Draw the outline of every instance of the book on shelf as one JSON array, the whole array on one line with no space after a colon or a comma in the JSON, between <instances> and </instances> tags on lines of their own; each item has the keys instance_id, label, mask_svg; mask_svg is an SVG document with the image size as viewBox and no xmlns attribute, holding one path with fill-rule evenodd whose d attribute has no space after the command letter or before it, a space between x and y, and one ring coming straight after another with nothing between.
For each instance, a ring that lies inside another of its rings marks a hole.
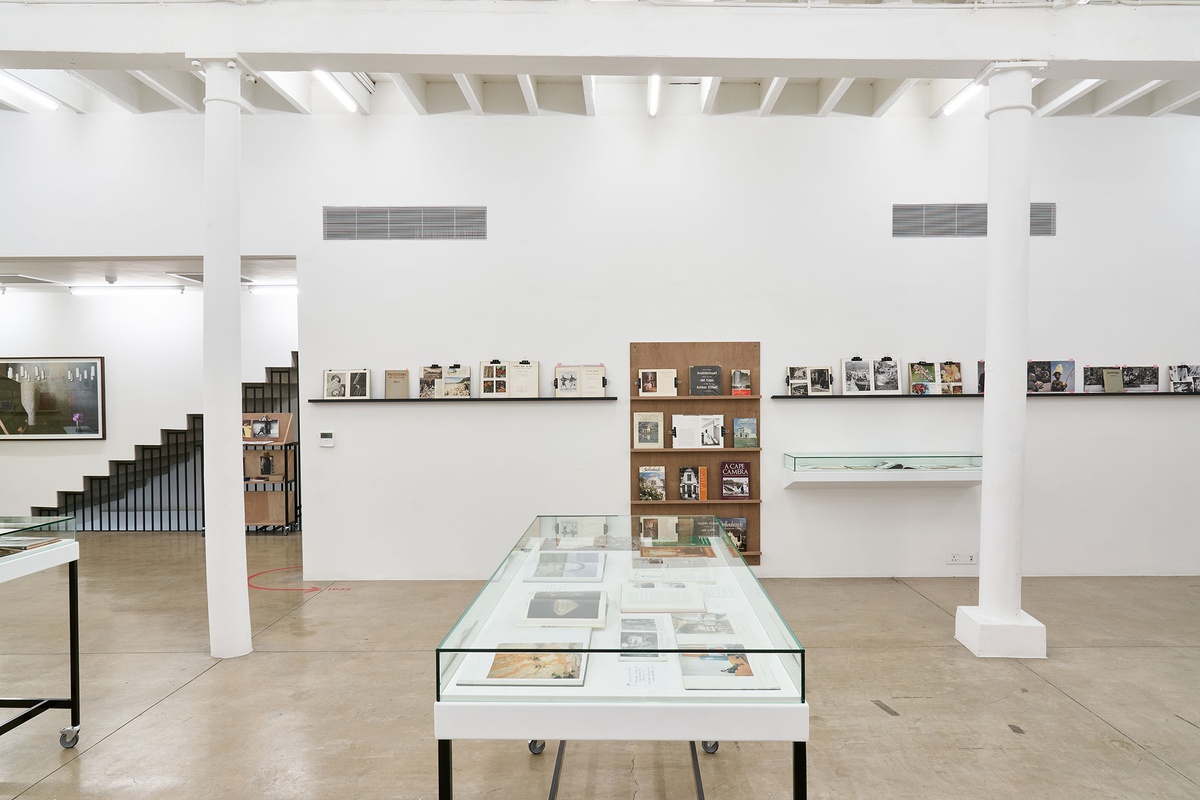
<instances>
[{"instance_id":1,"label":"book on shelf","mask_svg":"<svg viewBox=\"0 0 1200 800\"><path fill-rule=\"evenodd\" d=\"M553 591L537 592L530 596L523 606L521 615L517 621L517 625L549 627L557 626L602 628L605 626L607 610L607 593L601 589L587 591Z\"/></svg>"},{"instance_id":2,"label":"book on shelf","mask_svg":"<svg viewBox=\"0 0 1200 800\"><path fill-rule=\"evenodd\" d=\"M699 468L696 466L679 466L679 494L680 500L699 500Z\"/></svg>"},{"instance_id":3,"label":"book on shelf","mask_svg":"<svg viewBox=\"0 0 1200 800\"><path fill-rule=\"evenodd\" d=\"M533 564L527 581L538 582L597 582L602 580L604 569L604 553L600 552L573 550L575 551L539 552Z\"/></svg>"},{"instance_id":4,"label":"book on shelf","mask_svg":"<svg viewBox=\"0 0 1200 800\"><path fill-rule=\"evenodd\" d=\"M708 467L702 465L698 467L698 499L703 501L708 499Z\"/></svg>"},{"instance_id":5,"label":"book on shelf","mask_svg":"<svg viewBox=\"0 0 1200 800\"><path fill-rule=\"evenodd\" d=\"M449 399L469 399L471 395L471 367L464 367L458 364L454 364L445 368L442 381L442 397Z\"/></svg>"},{"instance_id":6,"label":"book on shelf","mask_svg":"<svg viewBox=\"0 0 1200 800\"><path fill-rule=\"evenodd\" d=\"M409 369L384 370L384 395L385 399L407 399L409 396Z\"/></svg>"},{"instance_id":7,"label":"book on shelf","mask_svg":"<svg viewBox=\"0 0 1200 800\"><path fill-rule=\"evenodd\" d=\"M758 446L757 417L739 418L734 417L733 420L733 435L735 448L755 448Z\"/></svg>"},{"instance_id":8,"label":"book on shelf","mask_svg":"<svg viewBox=\"0 0 1200 800\"><path fill-rule=\"evenodd\" d=\"M724 417L720 415L688 415L672 414L672 448L724 448Z\"/></svg>"},{"instance_id":9,"label":"book on shelf","mask_svg":"<svg viewBox=\"0 0 1200 800\"><path fill-rule=\"evenodd\" d=\"M649 466L639 466L638 471L638 478L639 500L666 501L666 469L665 465L651 465Z\"/></svg>"},{"instance_id":10,"label":"book on shelf","mask_svg":"<svg viewBox=\"0 0 1200 800\"><path fill-rule=\"evenodd\" d=\"M633 416L634 437L633 444L634 449L660 449L664 448L663 427L663 412L635 412Z\"/></svg>"},{"instance_id":11,"label":"book on shelf","mask_svg":"<svg viewBox=\"0 0 1200 800\"><path fill-rule=\"evenodd\" d=\"M723 370L721 366L690 366L689 371L689 396L721 396L722 390Z\"/></svg>"},{"instance_id":12,"label":"book on shelf","mask_svg":"<svg viewBox=\"0 0 1200 800\"><path fill-rule=\"evenodd\" d=\"M664 397L669 397L677 396L677 371L673 369L639 369L639 379L638 384L639 396Z\"/></svg>"},{"instance_id":13,"label":"book on shelf","mask_svg":"<svg viewBox=\"0 0 1200 800\"><path fill-rule=\"evenodd\" d=\"M503 361L494 359L489 362L481 362L479 374L480 388L480 397L486 399L535 398L539 396L540 364L535 361Z\"/></svg>"},{"instance_id":14,"label":"book on shelf","mask_svg":"<svg viewBox=\"0 0 1200 800\"><path fill-rule=\"evenodd\" d=\"M622 584L620 605L622 613L659 613L682 612L702 612L706 610L705 596L702 588L695 584L683 582L648 582L633 581Z\"/></svg>"},{"instance_id":15,"label":"book on shelf","mask_svg":"<svg viewBox=\"0 0 1200 800\"><path fill-rule=\"evenodd\" d=\"M568 397L606 397L606 369L603 364L595 365L564 365L560 363L555 368L554 386L555 392L554 396L559 398Z\"/></svg>"},{"instance_id":16,"label":"book on shelf","mask_svg":"<svg viewBox=\"0 0 1200 800\"><path fill-rule=\"evenodd\" d=\"M430 399L441 397L444 390L443 379L443 367L435 364L427 366L422 365L418 387L418 397L424 399Z\"/></svg>"},{"instance_id":17,"label":"book on shelf","mask_svg":"<svg viewBox=\"0 0 1200 800\"><path fill-rule=\"evenodd\" d=\"M26 551L51 544L61 540L57 537L38 537L16 536L7 535L9 536L0 536L0 550Z\"/></svg>"},{"instance_id":18,"label":"book on shelf","mask_svg":"<svg viewBox=\"0 0 1200 800\"><path fill-rule=\"evenodd\" d=\"M736 396L747 396L751 395L751 371L742 369L731 369L731 395Z\"/></svg>"},{"instance_id":19,"label":"book on shelf","mask_svg":"<svg viewBox=\"0 0 1200 800\"><path fill-rule=\"evenodd\" d=\"M667 659L667 654L660 651L666 644L657 618L652 616L627 616L623 614L620 618L619 637L619 645L621 652L618 656L618 660L627 661L663 661Z\"/></svg>"},{"instance_id":20,"label":"book on shelf","mask_svg":"<svg viewBox=\"0 0 1200 800\"><path fill-rule=\"evenodd\" d=\"M747 551L747 519L743 517L736 517L732 518L718 518L718 521L729 536L736 544L738 551L743 552Z\"/></svg>"},{"instance_id":21,"label":"book on shelf","mask_svg":"<svg viewBox=\"0 0 1200 800\"><path fill-rule=\"evenodd\" d=\"M750 461L726 461L721 463L721 499L750 499Z\"/></svg>"}]
</instances>

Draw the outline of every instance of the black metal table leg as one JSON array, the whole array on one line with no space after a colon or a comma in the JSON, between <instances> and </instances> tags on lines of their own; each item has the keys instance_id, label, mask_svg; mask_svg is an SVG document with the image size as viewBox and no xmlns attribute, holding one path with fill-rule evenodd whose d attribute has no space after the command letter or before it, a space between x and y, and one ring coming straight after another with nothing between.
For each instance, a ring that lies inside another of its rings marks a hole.
<instances>
[{"instance_id":1,"label":"black metal table leg","mask_svg":"<svg viewBox=\"0 0 1200 800\"><path fill-rule=\"evenodd\" d=\"M695 785L696 788L697 800L705 800L696 746L694 741L689 741L690 752Z\"/></svg>"},{"instance_id":2,"label":"black metal table leg","mask_svg":"<svg viewBox=\"0 0 1200 800\"><path fill-rule=\"evenodd\" d=\"M555 763L548 800L555 800L557 796L565 748L565 741L560 740L558 744Z\"/></svg>"},{"instance_id":3,"label":"black metal table leg","mask_svg":"<svg viewBox=\"0 0 1200 800\"><path fill-rule=\"evenodd\" d=\"M79 595L78 580L78 560L69 562L69 614L70 678L71 726L77 730L81 724L80 691Z\"/></svg>"},{"instance_id":4,"label":"black metal table leg","mask_svg":"<svg viewBox=\"0 0 1200 800\"><path fill-rule=\"evenodd\" d=\"M807 800L807 775L806 752L806 742L793 742L793 795L795 800Z\"/></svg>"},{"instance_id":5,"label":"black metal table leg","mask_svg":"<svg viewBox=\"0 0 1200 800\"><path fill-rule=\"evenodd\" d=\"M452 753L451 740L438 740L438 764L439 800L453 800Z\"/></svg>"}]
</instances>

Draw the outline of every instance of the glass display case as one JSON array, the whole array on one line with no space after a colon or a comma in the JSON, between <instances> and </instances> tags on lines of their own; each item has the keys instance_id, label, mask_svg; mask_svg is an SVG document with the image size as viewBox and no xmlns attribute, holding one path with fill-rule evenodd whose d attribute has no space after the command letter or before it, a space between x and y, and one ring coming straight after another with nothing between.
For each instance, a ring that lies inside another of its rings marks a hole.
<instances>
[{"instance_id":1,"label":"glass display case","mask_svg":"<svg viewBox=\"0 0 1200 800\"><path fill-rule=\"evenodd\" d=\"M59 729L59 744L65 748L72 748L78 743L81 727L79 649L79 596L78 573L79 546L75 536L75 517L42 517L0 516L0 583L16 579L64 564L68 565L68 582L67 589L69 653L69 696L53 698L2 698L0 708L24 709L8 720L0 719L0 736L52 709L70 711L70 725ZM14 609L9 609L10 613L19 613Z\"/></svg>"},{"instance_id":2,"label":"glass display case","mask_svg":"<svg viewBox=\"0 0 1200 800\"><path fill-rule=\"evenodd\" d=\"M785 484L788 488L817 487L861 486L867 484L890 485L978 485L982 480L983 459L980 453L952 453L784 453Z\"/></svg>"},{"instance_id":3,"label":"glass display case","mask_svg":"<svg viewBox=\"0 0 1200 800\"><path fill-rule=\"evenodd\" d=\"M454 738L527 740L533 753L547 739L690 741L714 752L718 740L794 742L798 798L803 796L804 743L809 735L802 647L715 516L644 516L538 517L518 539L484 587L436 649L435 729L442 761L442 798L450 797L449 745Z\"/></svg>"}]
</instances>

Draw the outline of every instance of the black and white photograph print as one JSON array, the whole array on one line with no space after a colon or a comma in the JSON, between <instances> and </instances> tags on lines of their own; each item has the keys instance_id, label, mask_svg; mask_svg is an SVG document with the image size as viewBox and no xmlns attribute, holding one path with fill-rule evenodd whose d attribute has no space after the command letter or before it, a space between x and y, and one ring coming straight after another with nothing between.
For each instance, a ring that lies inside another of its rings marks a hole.
<instances>
[{"instance_id":1,"label":"black and white photograph print","mask_svg":"<svg viewBox=\"0 0 1200 800\"><path fill-rule=\"evenodd\" d=\"M259 474L268 476L274 474L274 459L273 455L261 455L259 459Z\"/></svg>"},{"instance_id":2,"label":"black and white photograph print","mask_svg":"<svg viewBox=\"0 0 1200 800\"><path fill-rule=\"evenodd\" d=\"M560 397L565 397L578 396L579 392L579 370L575 367L560 367L556 368L556 388L555 396Z\"/></svg>"},{"instance_id":3,"label":"black and white photograph print","mask_svg":"<svg viewBox=\"0 0 1200 800\"><path fill-rule=\"evenodd\" d=\"M350 379L350 372L346 370L326 370L323 374L323 399L345 399L348 395Z\"/></svg>"},{"instance_id":4,"label":"black and white photograph print","mask_svg":"<svg viewBox=\"0 0 1200 800\"><path fill-rule=\"evenodd\" d=\"M1159 391L1159 367L1155 366L1122 366L1122 379L1124 391L1131 393L1155 393Z\"/></svg>"},{"instance_id":5,"label":"black and white photograph print","mask_svg":"<svg viewBox=\"0 0 1200 800\"><path fill-rule=\"evenodd\" d=\"M860 359L842 359L843 377L843 394L850 394L869 393L872 387L870 362Z\"/></svg>"},{"instance_id":6,"label":"black and white photograph print","mask_svg":"<svg viewBox=\"0 0 1200 800\"><path fill-rule=\"evenodd\" d=\"M1095 366L1087 365L1082 369L1083 387L1084 393L1104 393L1104 370L1107 368L1103 366Z\"/></svg>"},{"instance_id":7,"label":"black and white photograph print","mask_svg":"<svg viewBox=\"0 0 1200 800\"><path fill-rule=\"evenodd\" d=\"M603 626L605 620L606 604L606 594L602 591L549 591L536 593L529 599L524 620L525 624L546 625L573 623L578 626Z\"/></svg>"},{"instance_id":8,"label":"black and white photograph print","mask_svg":"<svg viewBox=\"0 0 1200 800\"><path fill-rule=\"evenodd\" d=\"M620 634L620 649L629 649L653 650L659 647L658 634L654 631L640 631L622 630Z\"/></svg>"},{"instance_id":9,"label":"black and white photograph print","mask_svg":"<svg viewBox=\"0 0 1200 800\"><path fill-rule=\"evenodd\" d=\"M652 632L657 631L657 623L655 619L649 618L638 618L622 617L620 627L622 631L629 631Z\"/></svg>"},{"instance_id":10,"label":"black and white photograph print","mask_svg":"<svg viewBox=\"0 0 1200 800\"><path fill-rule=\"evenodd\" d=\"M808 390L810 395L832 395L833 391L832 368L827 366L821 367L808 367Z\"/></svg>"},{"instance_id":11,"label":"black and white photograph print","mask_svg":"<svg viewBox=\"0 0 1200 800\"><path fill-rule=\"evenodd\" d=\"M349 371L349 376L348 397L354 399L364 399L369 398L370 388L370 370L355 370Z\"/></svg>"},{"instance_id":12,"label":"black and white photograph print","mask_svg":"<svg viewBox=\"0 0 1200 800\"><path fill-rule=\"evenodd\" d=\"M901 390L901 380L899 363L889 358L885 358L872 361L873 367L873 374L872 391L876 393L899 394Z\"/></svg>"},{"instance_id":13,"label":"black and white photograph print","mask_svg":"<svg viewBox=\"0 0 1200 800\"><path fill-rule=\"evenodd\" d=\"M789 396L807 396L809 392L808 368L803 366L793 366L788 368L787 381Z\"/></svg>"},{"instance_id":14,"label":"black and white photograph print","mask_svg":"<svg viewBox=\"0 0 1200 800\"><path fill-rule=\"evenodd\" d=\"M443 374L443 368L438 365L422 366L418 387L419 385L418 398L431 399L439 396L438 390Z\"/></svg>"},{"instance_id":15,"label":"black and white photograph print","mask_svg":"<svg viewBox=\"0 0 1200 800\"><path fill-rule=\"evenodd\" d=\"M1200 365L1185 365L1172 366L1167 369L1170 383L1170 391L1174 393L1187 393L1196 394L1200 388Z\"/></svg>"}]
</instances>

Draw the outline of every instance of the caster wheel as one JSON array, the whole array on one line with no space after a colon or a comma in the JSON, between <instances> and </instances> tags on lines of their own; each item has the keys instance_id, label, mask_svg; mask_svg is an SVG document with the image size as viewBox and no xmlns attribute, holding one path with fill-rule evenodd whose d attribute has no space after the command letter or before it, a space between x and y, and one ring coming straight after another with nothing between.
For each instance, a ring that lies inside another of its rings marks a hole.
<instances>
[{"instance_id":1,"label":"caster wheel","mask_svg":"<svg viewBox=\"0 0 1200 800\"><path fill-rule=\"evenodd\" d=\"M528 744L528 748L531 754L538 755L543 754L547 743L543 740L530 740Z\"/></svg>"},{"instance_id":2,"label":"caster wheel","mask_svg":"<svg viewBox=\"0 0 1200 800\"><path fill-rule=\"evenodd\" d=\"M713 754L717 752L719 748L719 741L703 741L701 744L703 750L709 754Z\"/></svg>"},{"instance_id":3,"label":"caster wheel","mask_svg":"<svg viewBox=\"0 0 1200 800\"><path fill-rule=\"evenodd\" d=\"M78 731L71 734L64 733L60 735L59 744L66 749L74 748L78 742L79 736Z\"/></svg>"}]
</instances>

